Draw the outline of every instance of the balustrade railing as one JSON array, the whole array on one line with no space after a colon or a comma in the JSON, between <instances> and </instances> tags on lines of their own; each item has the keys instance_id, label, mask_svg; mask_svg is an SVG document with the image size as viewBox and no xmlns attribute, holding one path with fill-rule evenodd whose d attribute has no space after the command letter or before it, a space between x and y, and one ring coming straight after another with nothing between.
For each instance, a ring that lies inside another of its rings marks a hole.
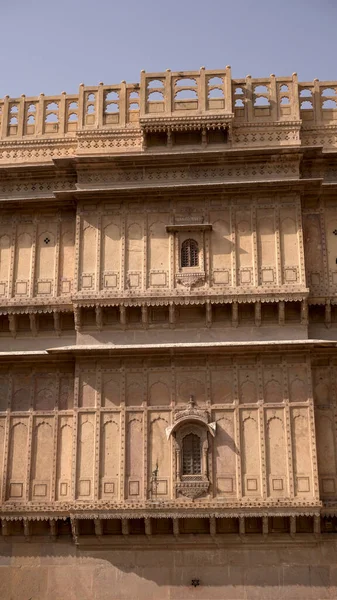
<instances>
[{"instance_id":1,"label":"balustrade railing","mask_svg":"<svg viewBox=\"0 0 337 600\"><path fill-rule=\"evenodd\" d=\"M7 96L0 102L0 139L7 140L21 138L74 136L77 131L139 127L140 122L160 118L198 116L233 116L238 123L263 122L301 121L304 127L333 124L337 123L337 81L327 81L299 82L296 73L289 77L274 77L254 79L249 76L243 79L232 79L230 66L222 70L212 71L202 68L198 71L149 73L141 72L140 84L129 84L122 82L117 85L80 86L78 94L69 95L64 92L57 96L46 96L11 98Z\"/></svg>"}]
</instances>

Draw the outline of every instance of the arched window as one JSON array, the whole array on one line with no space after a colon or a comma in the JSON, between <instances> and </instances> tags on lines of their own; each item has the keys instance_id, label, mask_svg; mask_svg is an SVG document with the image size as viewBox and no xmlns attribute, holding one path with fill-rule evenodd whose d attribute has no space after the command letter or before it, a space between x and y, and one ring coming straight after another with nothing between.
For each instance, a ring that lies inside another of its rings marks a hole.
<instances>
[{"instance_id":1,"label":"arched window","mask_svg":"<svg viewBox=\"0 0 337 600\"><path fill-rule=\"evenodd\" d=\"M201 474L201 441L198 435L190 433L183 438L183 442L182 446L183 456L182 464L183 470L183 475L190 475Z\"/></svg>"},{"instance_id":2,"label":"arched window","mask_svg":"<svg viewBox=\"0 0 337 600\"><path fill-rule=\"evenodd\" d=\"M199 262L199 253L198 244L195 240L191 239L187 239L182 243L181 250L181 267L193 267L198 266Z\"/></svg>"}]
</instances>

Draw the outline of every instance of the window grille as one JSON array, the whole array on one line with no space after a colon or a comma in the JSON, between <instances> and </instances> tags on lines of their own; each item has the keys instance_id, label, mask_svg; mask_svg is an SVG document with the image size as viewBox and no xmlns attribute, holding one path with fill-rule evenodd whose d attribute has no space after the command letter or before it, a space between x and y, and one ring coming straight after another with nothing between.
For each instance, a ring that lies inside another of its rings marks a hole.
<instances>
[{"instance_id":1,"label":"window grille","mask_svg":"<svg viewBox=\"0 0 337 600\"><path fill-rule=\"evenodd\" d=\"M193 267L198 266L198 262L199 254L198 244L195 240L191 239L186 239L183 243L181 247L181 267Z\"/></svg>"},{"instance_id":2,"label":"window grille","mask_svg":"<svg viewBox=\"0 0 337 600\"><path fill-rule=\"evenodd\" d=\"M192 433L185 436L183 440L183 475L201 474L201 442L199 436Z\"/></svg>"}]
</instances>

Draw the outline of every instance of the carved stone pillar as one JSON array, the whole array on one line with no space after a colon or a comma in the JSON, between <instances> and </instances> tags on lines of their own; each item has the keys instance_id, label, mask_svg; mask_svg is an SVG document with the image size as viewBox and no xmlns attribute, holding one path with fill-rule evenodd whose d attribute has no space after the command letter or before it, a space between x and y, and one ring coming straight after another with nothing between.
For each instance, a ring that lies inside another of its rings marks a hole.
<instances>
[{"instance_id":1,"label":"carved stone pillar","mask_svg":"<svg viewBox=\"0 0 337 600\"><path fill-rule=\"evenodd\" d=\"M255 305L255 325L256 327L260 327L261 325L261 302L256 302Z\"/></svg>"},{"instance_id":2,"label":"carved stone pillar","mask_svg":"<svg viewBox=\"0 0 337 600\"><path fill-rule=\"evenodd\" d=\"M179 522L178 518L174 518L173 521L173 532L174 536L178 536L179 534Z\"/></svg>"},{"instance_id":3,"label":"carved stone pillar","mask_svg":"<svg viewBox=\"0 0 337 600\"><path fill-rule=\"evenodd\" d=\"M330 300L327 300L325 306L325 326L328 328L332 327L331 326L331 304Z\"/></svg>"},{"instance_id":4,"label":"carved stone pillar","mask_svg":"<svg viewBox=\"0 0 337 600\"><path fill-rule=\"evenodd\" d=\"M100 306L96 306L95 308L96 322L96 326L99 331L101 331L103 327L103 320L102 307Z\"/></svg>"},{"instance_id":5,"label":"carved stone pillar","mask_svg":"<svg viewBox=\"0 0 337 600\"><path fill-rule=\"evenodd\" d=\"M145 534L149 536L150 535L152 535L152 523L151 518L146 518L144 519L145 523Z\"/></svg>"},{"instance_id":6,"label":"carved stone pillar","mask_svg":"<svg viewBox=\"0 0 337 600\"><path fill-rule=\"evenodd\" d=\"M232 327L238 327L238 304L237 302L233 302L232 305Z\"/></svg>"},{"instance_id":7,"label":"carved stone pillar","mask_svg":"<svg viewBox=\"0 0 337 600\"><path fill-rule=\"evenodd\" d=\"M122 534L125 535L129 535L129 520L127 519L122 519Z\"/></svg>"},{"instance_id":8,"label":"carved stone pillar","mask_svg":"<svg viewBox=\"0 0 337 600\"><path fill-rule=\"evenodd\" d=\"M60 317L60 312L56 311L53 311L54 325L55 333L56 331L57 336L60 336L61 332Z\"/></svg>"},{"instance_id":9,"label":"carved stone pillar","mask_svg":"<svg viewBox=\"0 0 337 600\"><path fill-rule=\"evenodd\" d=\"M120 322L123 328L125 328L126 324L126 309L124 305L120 305L119 310L120 308Z\"/></svg>"},{"instance_id":10,"label":"carved stone pillar","mask_svg":"<svg viewBox=\"0 0 337 600\"><path fill-rule=\"evenodd\" d=\"M81 329L81 307L78 306L74 306L74 319L75 331L80 331Z\"/></svg>"},{"instance_id":11,"label":"carved stone pillar","mask_svg":"<svg viewBox=\"0 0 337 600\"><path fill-rule=\"evenodd\" d=\"M95 531L95 535L98 536L98 537L103 535L102 519L95 519L94 521Z\"/></svg>"},{"instance_id":12,"label":"carved stone pillar","mask_svg":"<svg viewBox=\"0 0 337 600\"><path fill-rule=\"evenodd\" d=\"M278 317L279 325L282 326L285 324L285 305L284 301L280 301L278 304Z\"/></svg>"},{"instance_id":13,"label":"carved stone pillar","mask_svg":"<svg viewBox=\"0 0 337 600\"><path fill-rule=\"evenodd\" d=\"M29 314L30 328L33 336L36 336L37 334L37 327L36 316L33 312Z\"/></svg>"},{"instance_id":14,"label":"carved stone pillar","mask_svg":"<svg viewBox=\"0 0 337 600\"><path fill-rule=\"evenodd\" d=\"M16 315L14 314L8 314L9 325L9 329L13 337L16 337L17 331L17 322Z\"/></svg>"}]
</instances>

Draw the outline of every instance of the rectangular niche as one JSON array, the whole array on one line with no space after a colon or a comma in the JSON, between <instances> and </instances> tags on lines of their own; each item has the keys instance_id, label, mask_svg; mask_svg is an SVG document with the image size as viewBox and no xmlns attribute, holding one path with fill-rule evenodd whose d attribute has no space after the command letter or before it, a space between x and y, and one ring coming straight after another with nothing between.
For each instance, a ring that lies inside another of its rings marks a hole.
<instances>
[{"instance_id":1,"label":"rectangular niche","mask_svg":"<svg viewBox=\"0 0 337 600\"><path fill-rule=\"evenodd\" d=\"M118 274L116 273L107 273L109 274L104 274L104 289L114 289L118 287Z\"/></svg>"},{"instance_id":2,"label":"rectangular niche","mask_svg":"<svg viewBox=\"0 0 337 600\"><path fill-rule=\"evenodd\" d=\"M23 483L21 482L10 482L9 487L9 498L13 498L20 499L23 497Z\"/></svg>"},{"instance_id":3,"label":"rectangular niche","mask_svg":"<svg viewBox=\"0 0 337 600\"><path fill-rule=\"evenodd\" d=\"M91 480L79 480L78 485L78 496L82 497L89 496L90 496L91 492Z\"/></svg>"},{"instance_id":4,"label":"rectangular niche","mask_svg":"<svg viewBox=\"0 0 337 600\"><path fill-rule=\"evenodd\" d=\"M230 280L230 275L228 270L217 270L213 272L213 278L214 284L219 285L225 285L229 284Z\"/></svg>"},{"instance_id":5,"label":"rectangular niche","mask_svg":"<svg viewBox=\"0 0 337 600\"><path fill-rule=\"evenodd\" d=\"M159 272L161 271L157 271L155 272L151 272L150 275L150 286L153 287L166 287L167 283L167 275L165 271Z\"/></svg>"},{"instance_id":6,"label":"rectangular niche","mask_svg":"<svg viewBox=\"0 0 337 600\"><path fill-rule=\"evenodd\" d=\"M297 491L300 493L310 492L310 482L309 477L297 477Z\"/></svg>"},{"instance_id":7,"label":"rectangular niche","mask_svg":"<svg viewBox=\"0 0 337 600\"><path fill-rule=\"evenodd\" d=\"M89 274L85 275L83 273L82 278L82 289L91 289L93 286L93 275Z\"/></svg>"},{"instance_id":8,"label":"rectangular niche","mask_svg":"<svg viewBox=\"0 0 337 600\"><path fill-rule=\"evenodd\" d=\"M117 496L118 488L118 480L115 478L103 478L102 481L102 496L107 497L113 497Z\"/></svg>"},{"instance_id":9,"label":"rectangular niche","mask_svg":"<svg viewBox=\"0 0 337 600\"><path fill-rule=\"evenodd\" d=\"M274 283L274 270L272 269L262 269L261 273L262 275L262 283L266 284L270 283Z\"/></svg>"},{"instance_id":10,"label":"rectangular niche","mask_svg":"<svg viewBox=\"0 0 337 600\"><path fill-rule=\"evenodd\" d=\"M15 287L15 291L16 295L27 295L28 293L28 282L26 281L17 281Z\"/></svg>"},{"instance_id":11,"label":"rectangular niche","mask_svg":"<svg viewBox=\"0 0 337 600\"><path fill-rule=\"evenodd\" d=\"M141 281L141 274L139 273L129 273L128 276L128 284L130 288L136 288L140 287Z\"/></svg>"},{"instance_id":12,"label":"rectangular niche","mask_svg":"<svg viewBox=\"0 0 337 600\"><path fill-rule=\"evenodd\" d=\"M42 482L37 483L33 482L33 497L42 498L46 498L47 496L49 482L42 483Z\"/></svg>"},{"instance_id":13,"label":"rectangular niche","mask_svg":"<svg viewBox=\"0 0 337 600\"><path fill-rule=\"evenodd\" d=\"M60 293L63 294L67 294L71 293L71 281L67 280L62 280L60 283Z\"/></svg>"},{"instance_id":14,"label":"rectangular niche","mask_svg":"<svg viewBox=\"0 0 337 600\"><path fill-rule=\"evenodd\" d=\"M138 480L129 480L128 485L128 496L131 497L138 497L140 494L140 481Z\"/></svg>"},{"instance_id":15,"label":"rectangular niche","mask_svg":"<svg viewBox=\"0 0 337 600\"><path fill-rule=\"evenodd\" d=\"M50 295L52 292L52 281L38 281L37 284L37 294L42 295Z\"/></svg>"},{"instance_id":16,"label":"rectangular niche","mask_svg":"<svg viewBox=\"0 0 337 600\"><path fill-rule=\"evenodd\" d=\"M233 494L234 492L234 481L233 477L218 477L217 480L217 494L220 495Z\"/></svg>"},{"instance_id":17,"label":"rectangular niche","mask_svg":"<svg viewBox=\"0 0 337 600\"><path fill-rule=\"evenodd\" d=\"M298 277L297 274L297 269L295 268L289 268L284 270L284 274L285 280L287 283L292 283L296 282Z\"/></svg>"}]
</instances>

